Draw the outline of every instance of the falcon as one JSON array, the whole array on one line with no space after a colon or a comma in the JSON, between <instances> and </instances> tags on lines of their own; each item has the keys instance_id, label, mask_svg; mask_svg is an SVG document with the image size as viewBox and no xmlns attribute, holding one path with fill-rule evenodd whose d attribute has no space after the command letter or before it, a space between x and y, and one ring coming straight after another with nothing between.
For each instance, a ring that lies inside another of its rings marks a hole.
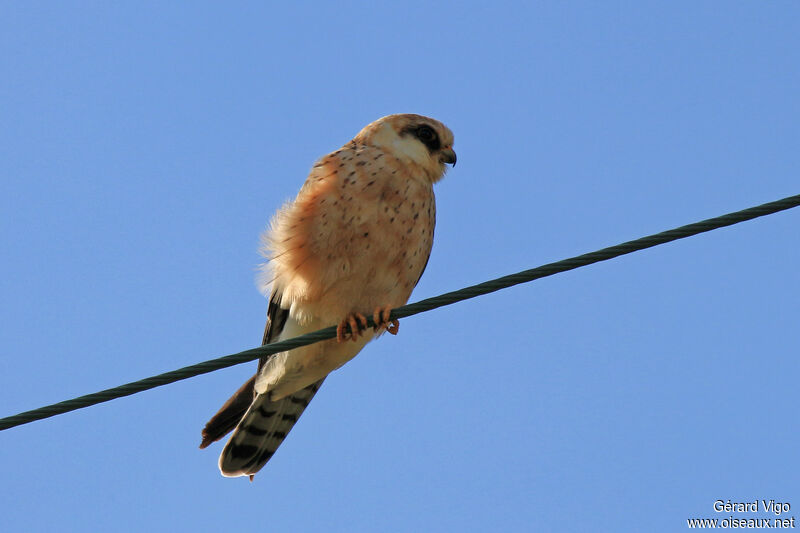
<instances>
[{"instance_id":1,"label":"falcon","mask_svg":"<svg viewBox=\"0 0 800 533\"><path fill-rule=\"evenodd\" d=\"M389 320L390 310L406 303L425 269L432 247L435 222L435 201L433 185L445 175L446 164L456 165L453 133L438 120L416 114L397 114L383 117L363 128L348 144L316 161L296 198L279 209L262 238L262 253L268 258L260 280L263 291L270 294L263 344L280 341L337 324L336 338L265 357L259 361L256 375L242 385L204 427L200 449L234 431L220 454L219 467L223 477L253 476L268 462L319 389L327 375L354 357L368 342L385 331L397 335L399 321ZM367 332L367 315L372 315L376 328Z\"/></svg>"}]
</instances>

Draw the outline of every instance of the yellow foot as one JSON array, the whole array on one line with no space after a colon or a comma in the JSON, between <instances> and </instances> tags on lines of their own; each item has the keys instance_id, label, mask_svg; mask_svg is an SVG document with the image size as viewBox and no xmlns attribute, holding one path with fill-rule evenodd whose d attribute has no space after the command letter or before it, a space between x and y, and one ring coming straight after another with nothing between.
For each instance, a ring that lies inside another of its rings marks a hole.
<instances>
[{"instance_id":1,"label":"yellow foot","mask_svg":"<svg viewBox=\"0 0 800 533\"><path fill-rule=\"evenodd\" d=\"M355 342L358 338L363 330L367 328L367 320L365 316L359 313L350 313L346 318L341 321L337 327L337 341L341 343L349 338ZM346 329L348 325L350 328L350 333Z\"/></svg>"},{"instance_id":2,"label":"yellow foot","mask_svg":"<svg viewBox=\"0 0 800 533\"><path fill-rule=\"evenodd\" d=\"M392 308L388 306L375 308L373 315L373 319L375 323L375 330L378 331L385 328L387 331L393 335L397 335L399 328L399 322L397 319L389 320L390 315Z\"/></svg>"}]
</instances>

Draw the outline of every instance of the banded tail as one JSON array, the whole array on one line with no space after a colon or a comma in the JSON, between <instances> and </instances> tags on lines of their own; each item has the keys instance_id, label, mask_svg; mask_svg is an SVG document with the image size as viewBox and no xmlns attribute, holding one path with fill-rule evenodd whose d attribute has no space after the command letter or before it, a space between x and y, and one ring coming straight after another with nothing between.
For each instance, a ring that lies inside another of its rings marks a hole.
<instances>
[{"instance_id":1,"label":"banded tail","mask_svg":"<svg viewBox=\"0 0 800 533\"><path fill-rule=\"evenodd\" d=\"M251 479L267 463L291 430L322 384L324 378L295 393L274 402L269 401L266 395L258 394L247 409L220 455L219 466L222 476L233 477L248 475ZM206 431L204 429L204 444Z\"/></svg>"},{"instance_id":2,"label":"banded tail","mask_svg":"<svg viewBox=\"0 0 800 533\"><path fill-rule=\"evenodd\" d=\"M250 480L269 460L286 437L322 384L324 378L275 402L268 401L267 395L256 394L254 388L258 373L236 391L233 395L202 429L202 441L199 448L205 448L234 429L233 434L220 455L219 464L221 473L227 477L250 475ZM288 310L280 307L281 294L273 293L270 299L267 321L262 344L266 345L279 339L289 315ZM259 361L259 372L263 367L270 356Z\"/></svg>"}]
</instances>

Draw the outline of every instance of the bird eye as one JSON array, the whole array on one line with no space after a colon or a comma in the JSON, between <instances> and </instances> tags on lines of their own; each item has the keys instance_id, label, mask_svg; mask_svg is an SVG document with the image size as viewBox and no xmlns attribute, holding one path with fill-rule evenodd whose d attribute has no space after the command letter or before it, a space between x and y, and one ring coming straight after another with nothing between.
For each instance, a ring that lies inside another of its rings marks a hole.
<instances>
[{"instance_id":1,"label":"bird eye","mask_svg":"<svg viewBox=\"0 0 800 533\"><path fill-rule=\"evenodd\" d=\"M435 133L429 126L423 125L418 128L417 133L418 138L425 143L429 142L435 139L436 135Z\"/></svg>"}]
</instances>

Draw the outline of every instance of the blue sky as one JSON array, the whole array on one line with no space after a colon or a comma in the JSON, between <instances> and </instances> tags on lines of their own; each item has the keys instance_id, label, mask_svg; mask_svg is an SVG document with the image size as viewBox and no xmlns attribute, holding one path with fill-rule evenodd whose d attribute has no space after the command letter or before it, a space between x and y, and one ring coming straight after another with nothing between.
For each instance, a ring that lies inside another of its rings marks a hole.
<instances>
[{"instance_id":1,"label":"blue sky","mask_svg":"<svg viewBox=\"0 0 800 533\"><path fill-rule=\"evenodd\" d=\"M0 6L0 244L0 401L1 417L255 346L261 337L267 303L255 288L258 238L276 208L296 193L316 158L343 145L368 122L389 113L414 112L442 119L455 133L459 163L437 187L438 223L432 259L412 301L719 214L800 193L800 6L787 2L597 2L348 4L21 2ZM275 531L681 531L690 517L728 518L712 509L715 500L777 499L800 513L797 454L800 294L800 210L793 210L402 320L400 336L382 338L329 378L284 445L253 483L221 478L216 465L220 445L198 451L201 425L254 369L251 363L0 433L2 531L203 531L237 527Z\"/></svg>"}]
</instances>

